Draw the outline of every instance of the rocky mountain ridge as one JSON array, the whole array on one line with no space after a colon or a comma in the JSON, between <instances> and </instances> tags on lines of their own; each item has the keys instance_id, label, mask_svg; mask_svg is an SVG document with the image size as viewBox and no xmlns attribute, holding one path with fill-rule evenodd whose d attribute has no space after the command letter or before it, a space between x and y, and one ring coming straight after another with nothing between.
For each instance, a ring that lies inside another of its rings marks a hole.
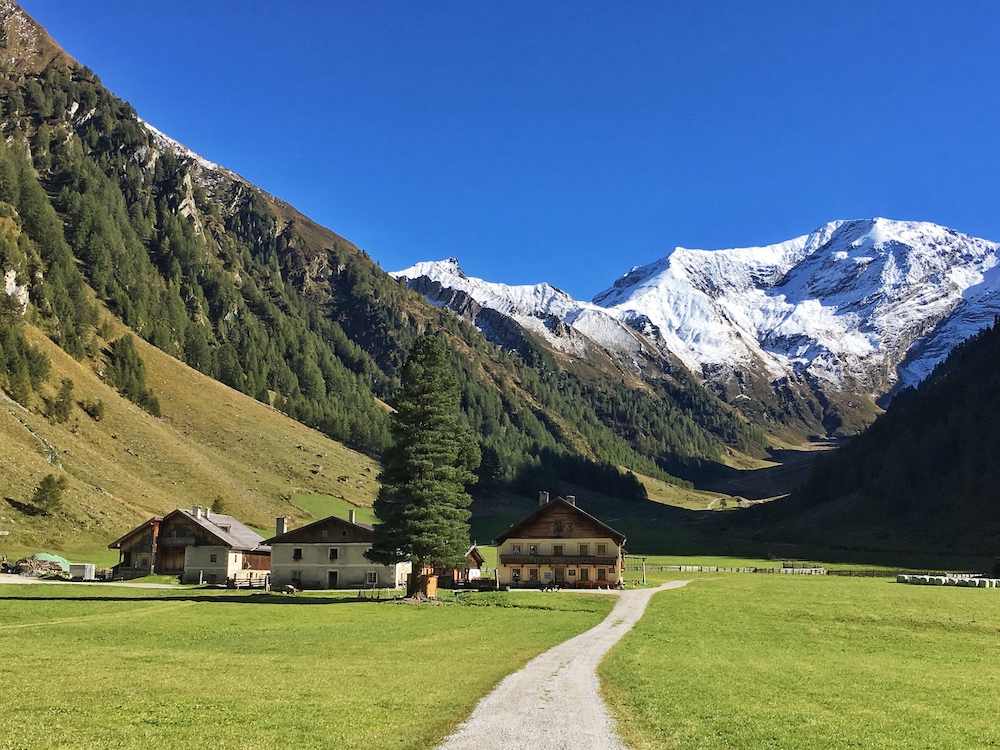
<instances>
[{"instance_id":1,"label":"rocky mountain ridge","mask_svg":"<svg viewBox=\"0 0 1000 750\"><path fill-rule=\"evenodd\" d=\"M796 398L812 392L821 401L842 393L865 399L884 400L900 389L918 384L958 344L991 324L1000 311L1000 245L933 224L879 219L831 222L809 234L771 246L712 250L676 249L659 261L629 271L589 303L577 301L551 285L510 286L467 277L455 259L419 264L394 274L438 304L447 304L445 290L458 290L571 355L587 359L596 349L609 353L625 366L641 373L650 361L678 361L733 403L760 398L761 381Z\"/></svg>"}]
</instances>

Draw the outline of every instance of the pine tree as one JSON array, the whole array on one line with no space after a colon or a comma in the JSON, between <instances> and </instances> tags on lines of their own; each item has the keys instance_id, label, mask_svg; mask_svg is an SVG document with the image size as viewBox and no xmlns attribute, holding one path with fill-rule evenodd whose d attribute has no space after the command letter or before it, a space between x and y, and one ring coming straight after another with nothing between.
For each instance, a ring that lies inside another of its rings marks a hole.
<instances>
[{"instance_id":1,"label":"pine tree","mask_svg":"<svg viewBox=\"0 0 1000 750\"><path fill-rule=\"evenodd\" d=\"M402 382L390 428L392 443L383 453L380 491L373 507L380 522L375 528L373 548L365 555L375 562L388 564L409 560L414 564L414 584L425 565L450 567L461 564L469 543L470 498L464 487L473 483L480 458L478 446L467 429L458 422L458 388L451 368L448 347L442 335L427 334L418 339L410 351L402 371Z\"/></svg>"},{"instance_id":2,"label":"pine tree","mask_svg":"<svg viewBox=\"0 0 1000 750\"><path fill-rule=\"evenodd\" d=\"M32 501L35 506L50 512L58 510L62 504L62 496L66 483L65 478L57 479L53 474L47 474L33 492Z\"/></svg>"}]
</instances>

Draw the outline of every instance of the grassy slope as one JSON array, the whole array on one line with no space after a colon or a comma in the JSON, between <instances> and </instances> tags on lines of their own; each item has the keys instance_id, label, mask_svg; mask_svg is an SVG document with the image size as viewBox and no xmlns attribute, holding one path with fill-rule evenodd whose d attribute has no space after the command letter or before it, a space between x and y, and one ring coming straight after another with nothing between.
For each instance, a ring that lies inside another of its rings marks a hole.
<instances>
[{"instance_id":1,"label":"grassy slope","mask_svg":"<svg viewBox=\"0 0 1000 750\"><path fill-rule=\"evenodd\" d=\"M1000 696L990 687L1000 666L996 635L1000 625L1000 597L992 590L904 586L887 580L723 574L702 576L684 589L655 596L644 618L605 661L600 670L607 695L627 741L633 748L780 748L784 750L842 748L985 747L1000 744L1000 732L993 718L1000 709Z\"/></svg>"},{"instance_id":2,"label":"grassy slope","mask_svg":"<svg viewBox=\"0 0 1000 750\"><path fill-rule=\"evenodd\" d=\"M196 504L209 505L220 495L230 513L257 527L272 530L274 515L288 515L297 521L309 519L309 513L287 501L294 492L325 493L357 506L370 505L377 491L378 464L270 408L203 375L137 339L136 343L147 369L147 380L160 399L163 417L156 420L104 384L87 365L75 361L34 330L28 329L32 342L46 351L52 363L51 385L66 377L73 379L75 400L103 400L106 416L97 423L76 407L68 423L55 425L39 413L40 401L31 412L0 396L0 479L3 496L24 503L45 473L69 478L63 513L49 517L24 515L9 503L0 503L0 529L12 532L0 539L0 551L12 557L42 549L66 552L83 559L107 562L110 558L104 547L123 532L154 514ZM59 460L50 464L43 439Z\"/></svg>"},{"instance_id":3,"label":"grassy slope","mask_svg":"<svg viewBox=\"0 0 1000 750\"><path fill-rule=\"evenodd\" d=\"M436 745L499 680L538 653L598 623L611 609L609 597L547 594L489 595L479 600L502 606L409 606L333 597L111 589L66 584L57 586L1 586L5 614L0 629L0 681L17 689L18 698L0 714L0 748L181 748L351 747L423 750Z\"/></svg>"}]
</instances>

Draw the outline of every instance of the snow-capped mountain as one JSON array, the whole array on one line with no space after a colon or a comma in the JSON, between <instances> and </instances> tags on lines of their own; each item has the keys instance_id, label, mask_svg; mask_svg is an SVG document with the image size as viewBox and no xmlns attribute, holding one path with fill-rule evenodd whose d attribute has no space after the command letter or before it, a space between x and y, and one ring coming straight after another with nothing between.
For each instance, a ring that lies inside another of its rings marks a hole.
<instances>
[{"instance_id":1,"label":"snow-capped mountain","mask_svg":"<svg viewBox=\"0 0 1000 750\"><path fill-rule=\"evenodd\" d=\"M405 278L411 286L438 306L448 307L469 317L495 344L508 345L512 334L502 322L507 319L545 341L556 350L585 360L602 350L629 364L632 370L641 371L650 355L657 357L657 353L644 336L619 320L617 311L605 309L595 304L575 300L565 292L547 283L532 285L511 285L490 282L467 276L455 258L440 261L422 262L391 275L397 278ZM475 302L475 309L468 309L468 300Z\"/></svg>"},{"instance_id":2,"label":"snow-capped mountain","mask_svg":"<svg viewBox=\"0 0 1000 750\"><path fill-rule=\"evenodd\" d=\"M762 365L772 380L798 374L838 387L848 383L874 397L922 380L958 343L992 323L1000 310L1000 271L997 267L1000 245L929 223L891 221L880 219L829 223L807 235L772 246L707 251L678 248L660 261L632 270L593 300L657 340L697 373Z\"/></svg>"},{"instance_id":3,"label":"snow-capped mountain","mask_svg":"<svg viewBox=\"0 0 1000 750\"><path fill-rule=\"evenodd\" d=\"M842 390L874 399L922 380L957 344L993 322L1000 311L1000 245L929 223L878 220L834 221L809 234L771 246L713 250L676 249L658 262L632 269L590 303L578 301L550 284L511 286L468 277L454 260L420 263L397 274L438 305L460 308L456 294L476 302L475 323L489 335L491 323L482 310L495 312L548 341L557 350L586 359L596 349L610 354L638 373L651 358L650 351L681 362L706 381L805 383L810 390Z\"/></svg>"}]
</instances>

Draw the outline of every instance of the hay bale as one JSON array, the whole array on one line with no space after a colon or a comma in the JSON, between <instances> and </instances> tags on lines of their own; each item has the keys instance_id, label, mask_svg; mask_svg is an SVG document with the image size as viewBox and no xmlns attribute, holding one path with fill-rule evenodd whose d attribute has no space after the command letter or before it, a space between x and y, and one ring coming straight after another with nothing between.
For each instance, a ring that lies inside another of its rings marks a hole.
<instances>
[{"instance_id":1,"label":"hay bale","mask_svg":"<svg viewBox=\"0 0 1000 750\"><path fill-rule=\"evenodd\" d=\"M903 574L897 574L897 583L910 583L911 576Z\"/></svg>"}]
</instances>

